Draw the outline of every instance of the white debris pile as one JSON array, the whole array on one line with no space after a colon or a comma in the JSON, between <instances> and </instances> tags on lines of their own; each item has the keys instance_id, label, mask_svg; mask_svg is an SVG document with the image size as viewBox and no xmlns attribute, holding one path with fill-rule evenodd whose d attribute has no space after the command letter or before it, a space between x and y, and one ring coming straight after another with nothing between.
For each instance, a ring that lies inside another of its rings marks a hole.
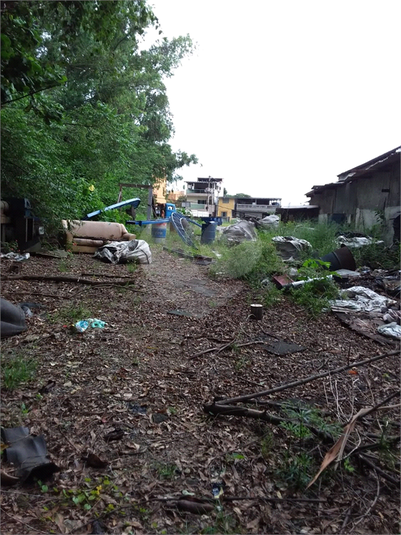
<instances>
[{"instance_id":1,"label":"white debris pile","mask_svg":"<svg viewBox=\"0 0 401 535\"><path fill-rule=\"evenodd\" d=\"M385 242L369 237L348 237L341 235L336 238L336 240L339 246L344 245L350 248L360 248L368 245L377 244L382 244Z\"/></svg>"},{"instance_id":2,"label":"white debris pile","mask_svg":"<svg viewBox=\"0 0 401 535\"><path fill-rule=\"evenodd\" d=\"M340 292L342 299L339 299L331 301L331 310L334 312L340 312L349 314L364 315L372 319L381 320L385 322L391 321L391 323L385 323L377 327L377 332L385 336L397 339L401 339L401 327L397 322L399 319L399 311L393 308L397 305L397 301L378 294L368 288L360 286L354 286Z\"/></svg>"},{"instance_id":3,"label":"white debris pile","mask_svg":"<svg viewBox=\"0 0 401 535\"><path fill-rule=\"evenodd\" d=\"M150 248L147 242L143 240L130 240L132 241L111 242L101 247L95 252L94 257L106 262L114 264L132 262L136 262L142 264L150 264L152 261L152 256Z\"/></svg>"},{"instance_id":4,"label":"white debris pile","mask_svg":"<svg viewBox=\"0 0 401 535\"><path fill-rule=\"evenodd\" d=\"M272 238L272 242L273 242L276 248L278 253L284 261L292 261L300 256L301 251L312 251L312 246L307 240L296 238L292 236L277 236Z\"/></svg>"},{"instance_id":5,"label":"white debris pile","mask_svg":"<svg viewBox=\"0 0 401 535\"><path fill-rule=\"evenodd\" d=\"M367 312L372 316L385 314L391 306L396 305L396 301L380 295L368 288L360 286L354 286L340 292L342 299L339 299L331 301L331 307L333 311L342 312Z\"/></svg>"},{"instance_id":6,"label":"white debris pile","mask_svg":"<svg viewBox=\"0 0 401 535\"><path fill-rule=\"evenodd\" d=\"M272 214L271 214L258 221L258 224L259 228L263 229L278 228L280 221L280 217L276 215Z\"/></svg>"},{"instance_id":7,"label":"white debris pile","mask_svg":"<svg viewBox=\"0 0 401 535\"><path fill-rule=\"evenodd\" d=\"M233 245L241 243L244 241L256 241L257 237L254 223L246 220L241 220L239 222L224 229L221 236L222 239L228 241L226 242Z\"/></svg>"}]
</instances>

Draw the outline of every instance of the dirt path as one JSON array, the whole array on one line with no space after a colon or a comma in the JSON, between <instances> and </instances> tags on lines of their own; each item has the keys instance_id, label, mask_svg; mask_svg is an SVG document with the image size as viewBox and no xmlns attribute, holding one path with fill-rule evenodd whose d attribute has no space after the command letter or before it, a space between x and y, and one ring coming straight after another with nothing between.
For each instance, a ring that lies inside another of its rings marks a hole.
<instances>
[{"instance_id":1,"label":"dirt path","mask_svg":"<svg viewBox=\"0 0 401 535\"><path fill-rule=\"evenodd\" d=\"M2 296L15 303L26 301L39 303L26 333L3 342L3 367L18 359L31 360L37 365L34 379L2 392L2 427L28 426L32 434L44 434L51 457L61 470L47 486L22 484L2 490L2 533L244 533L396 533L399 516L399 490L373 470L354 465L331 472L305 493L305 488L329 446L296 428L288 428L232 416L209 418L203 411L203 404L217 396L230 397L267 388L384 352L386 348L345 328L330 314L312 322L303 311L284 299L277 307L265 310L262 322L249 320L250 291L241 281L212 281L208 276L208 269L153 247L154 263L132 271L127 267L102 264L87 256L75 256L64 261L34 257L22 266L21 275L29 273L78 275L105 282L105 286L3 279ZM359 369L357 375L342 373L265 398L270 412L287 417L277 406L280 401L292 399L314 414L325 414L326 425L344 424L361 407L377 403L400 386L396 356ZM224 491L219 506L197 514L177 509L177 500L184 497L213 499L214 492ZM376 441L365 433L389 438L400 431L390 423L386 429L373 417L358 428L364 445ZM90 314L109 323L104 330L89 330L81 335L70 332L69 324ZM390 447L375 462L385 472L400 478ZM280 355L270 349L277 340L298 345L298 351ZM91 467L87 456L93 453L108 464L102 469ZM379 416L398 422L397 407ZM121 277L128 277L133 286L112 286ZM221 351L206 351L234 341L232 345ZM264 339L267 346L252 343ZM9 265L2 260L3 274ZM305 503L293 499L313 500Z\"/></svg>"}]
</instances>

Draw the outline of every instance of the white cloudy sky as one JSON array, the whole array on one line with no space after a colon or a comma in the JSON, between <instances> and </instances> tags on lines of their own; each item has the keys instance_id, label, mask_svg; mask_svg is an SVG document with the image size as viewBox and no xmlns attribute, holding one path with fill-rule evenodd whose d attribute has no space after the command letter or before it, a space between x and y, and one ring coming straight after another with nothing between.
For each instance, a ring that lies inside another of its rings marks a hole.
<instances>
[{"instance_id":1,"label":"white cloudy sky","mask_svg":"<svg viewBox=\"0 0 401 535\"><path fill-rule=\"evenodd\" d=\"M173 77L166 82L176 133L172 143L173 148L196 154L201 164L182 170L183 180L194 180L201 175L222 178L229 194L244 193L257 197L281 197L284 204L301 204L308 200L304 195L314 185L336 181L338 174L401 145L401 96L400 39L401 2L397 0L335 0L249 0L245 2L230 0L150 0L166 37L190 34L197 47L195 54L184 61Z\"/></svg>"}]
</instances>

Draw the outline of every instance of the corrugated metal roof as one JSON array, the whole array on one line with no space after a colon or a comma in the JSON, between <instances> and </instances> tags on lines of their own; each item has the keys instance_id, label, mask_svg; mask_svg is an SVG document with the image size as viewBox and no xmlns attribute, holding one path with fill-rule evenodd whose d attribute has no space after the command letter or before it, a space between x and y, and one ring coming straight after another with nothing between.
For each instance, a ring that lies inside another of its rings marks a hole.
<instances>
[{"instance_id":1,"label":"corrugated metal roof","mask_svg":"<svg viewBox=\"0 0 401 535\"><path fill-rule=\"evenodd\" d=\"M358 179L369 174L373 171L375 171L396 161L401 158L401 146L400 146L363 164L342 173L338 175L338 182L331 183L324 185L317 185L312 187L312 190L305 194L307 197L311 197L312 195L331 188L335 188L341 186L345 183Z\"/></svg>"},{"instance_id":2,"label":"corrugated metal roof","mask_svg":"<svg viewBox=\"0 0 401 535\"><path fill-rule=\"evenodd\" d=\"M399 158L400 158L401 146L400 146L363 164L337 175L340 182L344 182L352 178L353 179L358 178L363 175L379 168L392 162Z\"/></svg>"}]
</instances>

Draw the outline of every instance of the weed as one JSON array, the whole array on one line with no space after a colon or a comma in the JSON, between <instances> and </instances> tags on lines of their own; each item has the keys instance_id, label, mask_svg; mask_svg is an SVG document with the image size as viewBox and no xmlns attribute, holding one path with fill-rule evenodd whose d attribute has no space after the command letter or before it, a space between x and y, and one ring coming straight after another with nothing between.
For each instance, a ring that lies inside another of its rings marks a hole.
<instances>
[{"instance_id":1,"label":"weed","mask_svg":"<svg viewBox=\"0 0 401 535\"><path fill-rule=\"evenodd\" d=\"M237 461L245 459L244 455L239 453L233 452L235 453L226 454L226 462L229 463L234 463Z\"/></svg>"},{"instance_id":2,"label":"weed","mask_svg":"<svg viewBox=\"0 0 401 535\"><path fill-rule=\"evenodd\" d=\"M311 432L310 431L306 426L301 423L285 422L281 422L280 427L290 432L295 438L299 439L308 438L312 436Z\"/></svg>"},{"instance_id":3,"label":"weed","mask_svg":"<svg viewBox=\"0 0 401 535\"><path fill-rule=\"evenodd\" d=\"M343 463L344 465L345 470L350 473L353 473L355 470L355 468L351 463L349 458L345 458Z\"/></svg>"},{"instance_id":4,"label":"weed","mask_svg":"<svg viewBox=\"0 0 401 535\"><path fill-rule=\"evenodd\" d=\"M227 514L222 510L217 512L214 520L214 524L203 529L200 533L203 534L220 534L222 533L227 534L240 533L235 519L231 515Z\"/></svg>"},{"instance_id":5,"label":"weed","mask_svg":"<svg viewBox=\"0 0 401 535\"><path fill-rule=\"evenodd\" d=\"M132 273L136 272L138 268L138 264L133 262L129 263L128 263L126 267L127 267L128 272Z\"/></svg>"},{"instance_id":6,"label":"weed","mask_svg":"<svg viewBox=\"0 0 401 535\"><path fill-rule=\"evenodd\" d=\"M235 369L238 371L248 366L249 366L250 362L249 360L243 357L239 357L235 362ZM239 349L238 347L237 349Z\"/></svg>"},{"instance_id":7,"label":"weed","mask_svg":"<svg viewBox=\"0 0 401 535\"><path fill-rule=\"evenodd\" d=\"M167 464L161 464L157 466L157 471L159 476L163 479L165 479L170 480L174 478L177 472L177 466L174 464L165 463Z\"/></svg>"},{"instance_id":8,"label":"weed","mask_svg":"<svg viewBox=\"0 0 401 535\"><path fill-rule=\"evenodd\" d=\"M52 319L55 323L55 321L61 321L67 323L74 323L89 317L93 314L83 305L79 304L76 305L74 304L67 307L63 308L59 310L53 315Z\"/></svg>"},{"instance_id":9,"label":"weed","mask_svg":"<svg viewBox=\"0 0 401 535\"><path fill-rule=\"evenodd\" d=\"M58 265L58 270L60 273L64 273L69 271L70 269L70 265L68 261L68 259L61 259Z\"/></svg>"},{"instance_id":10,"label":"weed","mask_svg":"<svg viewBox=\"0 0 401 535\"><path fill-rule=\"evenodd\" d=\"M285 415L292 420L291 426L289 422L283 422L281 427L288 430L297 438L306 438L312 435L307 427L310 426L326 434L331 436L334 440L339 437L342 432L342 426L337 422L328 422L321 414L319 410L304 404L292 403L287 403L281 407Z\"/></svg>"},{"instance_id":11,"label":"weed","mask_svg":"<svg viewBox=\"0 0 401 535\"><path fill-rule=\"evenodd\" d=\"M265 308L269 308L274 306L281 301L283 297L281 292L277 287L272 284L266 287L262 290L262 294L263 304Z\"/></svg>"},{"instance_id":12,"label":"weed","mask_svg":"<svg viewBox=\"0 0 401 535\"><path fill-rule=\"evenodd\" d=\"M6 363L2 362L2 366L3 384L6 389L10 390L14 389L23 383L32 380L35 374L36 368L36 362L30 359L26 360L22 355L18 355L13 359Z\"/></svg>"},{"instance_id":13,"label":"weed","mask_svg":"<svg viewBox=\"0 0 401 535\"><path fill-rule=\"evenodd\" d=\"M338 289L331 277L332 273L327 270L329 263L314 259L307 259L299 270L298 273L301 280L313 279L299 287L290 289L290 295L294 302L304 307L312 317L316 317L320 315L325 311L330 310L330 301L334 299L338 296Z\"/></svg>"},{"instance_id":14,"label":"weed","mask_svg":"<svg viewBox=\"0 0 401 535\"><path fill-rule=\"evenodd\" d=\"M367 266L373 269L400 269L400 252L401 254L400 244L395 244L389 247L382 243L373 242L372 244L353 250L353 255L358 267Z\"/></svg>"},{"instance_id":15,"label":"weed","mask_svg":"<svg viewBox=\"0 0 401 535\"><path fill-rule=\"evenodd\" d=\"M286 483L290 488L297 489L305 488L309 481L310 481L314 466L313 458L309 455L305 453L301 453L298 455L291 455L290 453L286 453L276 473L277 477Z\"/></svg>"},{"instance_id":16,"label":"weed","mask_svg":"<svg viewBox=\"0 0 401 535\"><path fill-rule=\"evenodd\" d=\"M261 453L263 458L266 459L269 457L274 444L274 435L269 430L262 438L260 446L261 448Z\"/></svg>"},{"instance_id":17,"label":"weed","mask_svg":"<svg viewBox=\"0 0 401 535\"><path fill-rule=\"evenodd\" d=\"M28 414L30 410L25 404L26 403L22 403L21 406L21 411L23 415L27 415Z\"/></svg>"},{"instance_id":18,"label":"weed","mask_svg":"<svg viewBox=\"0 0 401 535\"><path fill-rule=\"evenodd\" d=\"M39 486L42 493L47 493L49 491L49 487L45 484L41 482L43 481L38 480L37 483Z\"/></svg>"}]
</instances>

